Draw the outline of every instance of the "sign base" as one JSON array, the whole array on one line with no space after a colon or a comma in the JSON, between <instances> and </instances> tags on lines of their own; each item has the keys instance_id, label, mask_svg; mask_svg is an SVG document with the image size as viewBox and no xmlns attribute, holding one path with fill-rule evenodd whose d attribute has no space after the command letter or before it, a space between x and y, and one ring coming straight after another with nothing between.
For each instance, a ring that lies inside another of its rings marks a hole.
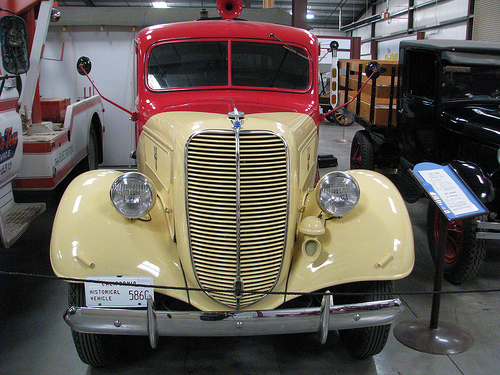
<instances>
[{"instance_id":1,"label":"sign base","mask_svg":"<svg viewBox=\"0 0 500 375\"><path fill-rule=\"evenodd\" d=\"M445 322L440 322L439 327L434 329L430 328L428 321L420 320L409 320L400 323L394 327L394 336L403 344L418 351L431 354L444 355L449 355L461 353L466 351L473 346L474 341L471 335L453 324Z\"/></svg>"}]
</instances>

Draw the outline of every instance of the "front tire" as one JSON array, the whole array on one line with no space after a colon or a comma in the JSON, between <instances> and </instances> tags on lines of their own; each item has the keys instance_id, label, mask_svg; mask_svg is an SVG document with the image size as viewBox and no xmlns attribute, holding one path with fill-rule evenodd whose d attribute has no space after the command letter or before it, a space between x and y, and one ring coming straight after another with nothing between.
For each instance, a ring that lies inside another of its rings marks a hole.
<instances>
[{"instance_id":1,"label":"front tire","mask_svg":"<svg viewBox=\"0 0 500 375\"><path fill-rule=\"evenodd\" d=\"M339 336L351 354L354 358L362 359L370 357L380 353L383 349L387 341L391 326L390 325L377 326L362 328L343 330L339 330ZM393 291L393 285L392 281L373 281L371 282L363 282L351 284L348 287L347 292L356 293L367 293L343 297L338 303L358 303L390 298Z\"/></svg>"},{"instance_id":2,"label":"front tire","mask_svg":"<svg viewBox=\"0 0 500 375\"><path fill-rule=\"evenodd\" d=\"M355 133L351 146L350 161L350 169L364 169L373 170L375 163L374 147L371 139L367 131L362 130Z\"/></svg>"},{"instance_id":3,"label":"front tire","mask_svg":"<svg viewBox=\"0 0 500 375\"><path fill-rule=\"evenodd\" d=\"M115 360L117 351L117 346L114 341L114 336L83 333L72 330L73 341L77 352L82 362L95 367L103 367L108 365ZM85 306L85 299L84 284L78 284L70 283L68 290L68 301L70 306L75 306L80 307Z\"/></svg>"},{"instance_id":4,"label":"front tire","mask_svg":"<svg viewBox=\"0 0 500 375\"><path fill-rule=\"evenodd\" d=\"M453 221L448 224L446 247L445 254L444 279L454 284L459 284L475 277L480 268L484 262L486 252L485 241L476 238L477 219L486 220L486 215L481 215L483 216ZM438 232L440 211L433 202L429 202L427 214L427 235L429 248L434 264L437 264L439 234L439 230Z\"/></svg>"}]
</instances>

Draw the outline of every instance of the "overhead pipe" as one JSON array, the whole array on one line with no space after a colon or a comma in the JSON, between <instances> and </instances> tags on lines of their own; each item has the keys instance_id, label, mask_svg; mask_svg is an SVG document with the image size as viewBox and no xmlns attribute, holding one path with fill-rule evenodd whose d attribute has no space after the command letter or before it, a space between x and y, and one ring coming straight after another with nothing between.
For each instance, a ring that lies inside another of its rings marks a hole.
<instances>
[{"instance_id":1,"label":"overhead pipe","mask_svg":"<svg viewBox=\"0 0 500 375\"><path fill-rule=\"evenodd\" d=\"M369 17L363 19L344 26L339 29L344 32L354 31L352 30L383 20L381 13L373 16ZM411 11L430 6L446 1L450 0L429 0L429 1L409 7L406 9L393 13L390 18L395 18L410 12Z\"/></svg>"}]
</instances>

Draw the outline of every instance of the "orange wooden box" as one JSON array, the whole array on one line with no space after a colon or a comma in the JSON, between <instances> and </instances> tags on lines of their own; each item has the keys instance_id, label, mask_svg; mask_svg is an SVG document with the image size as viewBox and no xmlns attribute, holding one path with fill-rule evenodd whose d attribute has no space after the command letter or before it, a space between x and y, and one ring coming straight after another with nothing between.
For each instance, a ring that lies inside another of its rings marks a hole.
<instances>
[{"instance_id":1,"label":"orange wooden box","mask_svg":"<svg viewBox=\"0 0 500 375\"><path fill-rule=\"evenodd\" d=\"M42 121L51 121L55 123L63 123L64 121L67 106L71 104L71 98L41 98L41 103Z\"/></svg>"}]
</instances>

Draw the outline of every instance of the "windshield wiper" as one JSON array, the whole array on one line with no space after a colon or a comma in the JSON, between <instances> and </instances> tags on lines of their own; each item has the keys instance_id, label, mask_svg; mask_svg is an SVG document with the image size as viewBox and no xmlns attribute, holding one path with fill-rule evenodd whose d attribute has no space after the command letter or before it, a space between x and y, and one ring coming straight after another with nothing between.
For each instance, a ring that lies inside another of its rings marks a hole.
<instances>
[{"instance_id":1,"label":"windshield wiper","mask_svg":"<svg viewBox=\"0 0 500 375\"><path fill-rule=\"evenodd\" d=\"M284 48L301 57L307 60L307 61L311 61L313 59L311 59L297 51L296 49L290 46L281 39L274 34L272 32L269 36L270 38L274 38L281 42Z\"/></svg>"}]
</instances>

